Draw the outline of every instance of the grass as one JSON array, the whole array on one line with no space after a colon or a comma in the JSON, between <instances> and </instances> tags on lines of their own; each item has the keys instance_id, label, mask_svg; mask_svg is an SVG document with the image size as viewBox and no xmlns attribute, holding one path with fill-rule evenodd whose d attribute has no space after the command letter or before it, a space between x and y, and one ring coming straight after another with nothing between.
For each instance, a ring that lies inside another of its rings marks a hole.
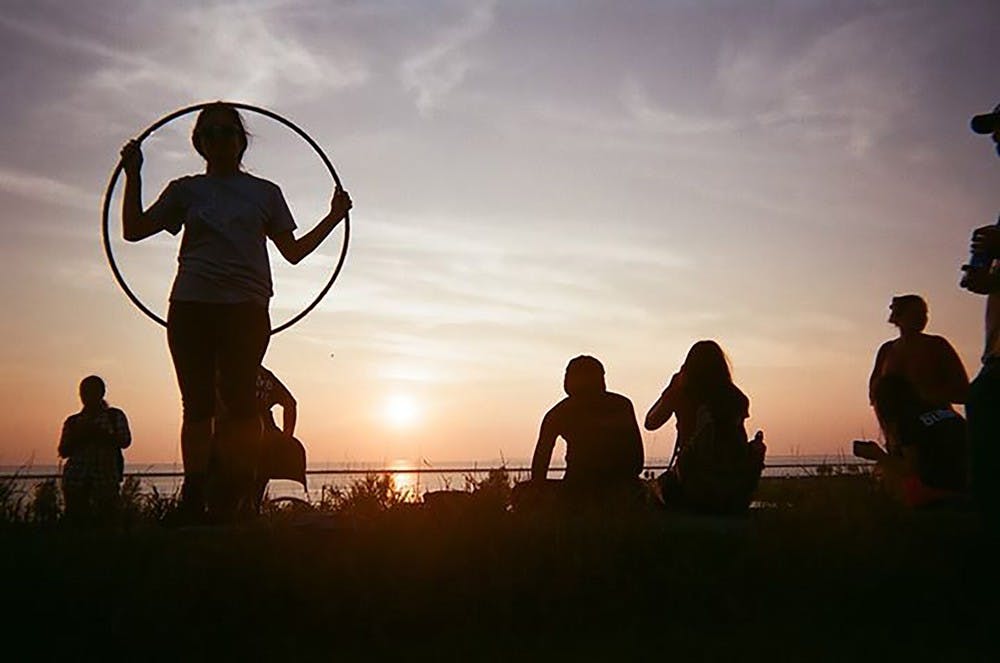
<instances>
[{"instance_id":1,"label":"grass","mask_svg":"<svg viewBox=\"0 0 1000 663\"><path fill-rule=\"evenodd\" d=\"M102 529L78 529L40 515L46 510L0 485L0 497L14 499L16 518L0 522L0 545L10 646L45 643L37 658L99 651L108 658L301 660L314 657L339 659L534 660L633 660L650 656L689 660L988 660L986 647L1000 603L994 591L999 544L985 533L974 514L949 511L912 512L891 501L872 477L841 474L763 481L757 499L775 505L734 520L649 511L518 514L505 510L512 478L499 470L439 503L409 501L385 476L369 475L344 489L327 489L314 505L278 501L257 521L239 526L174 530L157 525L173 499L132 490L120 524Z\"/></svg>"}]
</instances>

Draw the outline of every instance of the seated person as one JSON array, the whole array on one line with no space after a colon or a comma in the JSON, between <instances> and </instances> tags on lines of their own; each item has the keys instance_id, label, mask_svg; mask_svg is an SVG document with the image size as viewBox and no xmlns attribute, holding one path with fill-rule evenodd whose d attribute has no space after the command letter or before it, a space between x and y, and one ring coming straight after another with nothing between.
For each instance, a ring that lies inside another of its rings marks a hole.
<instances>
[{"instance_id":1,"label":"seated person","mask_svg":"<svg viewBox=\"0 0 1000 663\"><path fill-rule=\"evenodd\" d=\"M522 484L521 492L556 490L573 500L595 498L602 500L624 496L637 499L643 489L638 478L644 464L644 452L633 406L629 399L606 389L604 367L595 357L579 356L570 361L565 371L564 388L567 396L548 411L543 419L533 457L530 484ZM547 481L547 475L553 449L558 436L566 441L566 471L562 482Z\"/></svg>"},{"instance_id":2,"label":"seated person","mask_svg":"<svg viewBox=\"0 0 1000 663\"><path fill-rule=\"evenodd\" d=\"M245 512L250 510L259 511L269 480L282 479L297 481L306 489L306 457L304 447L294 434L297 417L297 402L288 389L267 367L260 366L256 378L256 402L261 424L260 446L255 480L252 486L223 486L222 490L236 493L221 498L239 502L238 507ZM222 398L218 399L216 420L219 425L225 425L227 418ZM282 407L282 426L279 428L273 417L272 409L276 404ZM245 453L253 453L253 449L246 449Z\"/></svg>"},{"instance_id":3,"label":"seated person","mask_svg":"<svg viewBox=\"0 0 1000 663\"><path fill-rule=\"evenodd\" d=\"M860 441L855 444L855 455L877 461L886 479L909 506L923 506L961 497L967 486L967 454L965 420L950 407L935 407L922 399L912 384L904 376L892 375L881 379L874 392L875 404L888 446L893 445L901 451L898 455L890 455L873 441Z\"/></svg>"},{"instance_id":4,"label":"seated person","mask_svg":"<svg viewBox=\"0 0 1000 663\"><path fill-rule=\"evenodd\" d=\"M762 433L758 432L753 441L748 443L744 422L749 416L749 400L732 381L727 358L719 345L713 341L703 340L694 344L689 351L684 363L646 415L645 426L649 430L657 430L676 414L677 437L674 454L676 461L658 480L664 504L713 513L740 513L747 509L763 468L765 449Z\"/></svg>"},{"instance_id":5,"label":"seated person","mask_svg":"<svg viewBox=\"0 0 1000 663\"><path fill-rule=\"evenodd\" d=\"M952 403L964 403L969 386L968 376L958 354L944 337L923 333L928 321L928 308L924 298L911 294L894 297L891 302L888 321L899 329L899 337L884 343L877 352L869 384L870 403L875 404L875 391L880 380L889 375L901 375L909 381L922 401L936 408L950 408Z\"/></svg>"},{"instance_id":6,"label":"seated person","mask_svg":"<svg viewBox=\"0 0 1000 663\"><path fill-rule=\"evenodd\" d=\"M258 511L269 480L280 479L296 481L306 490L306 458L304 446L294 435L297 418L297 402L286 386L267 368L260 366L256 381L256 392L258 408L262 423L262 443L261 460L259 465L256 503ZM282 407L282 427L278 427L274 419L272 409L276 404Z\"/></svg>"}]
</instances>

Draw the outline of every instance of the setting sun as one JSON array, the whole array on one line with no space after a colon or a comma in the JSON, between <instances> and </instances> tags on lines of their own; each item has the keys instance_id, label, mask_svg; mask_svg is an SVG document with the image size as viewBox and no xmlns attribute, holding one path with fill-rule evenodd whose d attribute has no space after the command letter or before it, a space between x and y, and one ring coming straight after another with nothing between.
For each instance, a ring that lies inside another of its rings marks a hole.
<instances>
[{"instance_id":1,"label":"setting sun","mask_svg":"<svg viewBox=\"0 0 1000 663\"><path fill-rule=\"evenodd\" d=\"M394 394L387 398L383 404L382 413L385 420L391 428L402 429L411 428L418 420L420 416L420 408L417 403L410 395L404 394Z\"/></svg>"}]
</instances>

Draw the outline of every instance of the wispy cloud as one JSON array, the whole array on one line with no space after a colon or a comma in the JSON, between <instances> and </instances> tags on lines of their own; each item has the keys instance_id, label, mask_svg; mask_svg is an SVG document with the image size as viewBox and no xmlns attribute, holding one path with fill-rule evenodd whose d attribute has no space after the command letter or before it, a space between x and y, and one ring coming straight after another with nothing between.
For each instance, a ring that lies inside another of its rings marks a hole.
<instances>
[{"instance_id":1,"label":"wispy cloud","mask_svg":"<svg viewBox=\"0 0 1000 663\"><path fill-rule=\"evenodd\" d=\"M70 184L45 176L0 166L0 191L39 202L69 207L80 210L93 211L96 205L96 198L94 194Z\"/></svg>"},{"instance_id":2,"label":"wispy cloud","mask_svg":"<svg viewBox=\"0 0 1000 663\"><path fill-rule=\"evenodd\" d=\"M238 11L229 6L191 8L181 12L165 12L159 18L163 36L156 49L139 57L116 58L115 63L95 73L93 83L100 88L126 92L149 86L166 86L195 98L214 98L253 99L265 104L280 99L311 98L363 83L369 75L364 64L343 53L333 62L324 50L307 46L293 31L283 28L279 11L253 12Z\"/></svg>"},{"instance_id":3,"label":"wispy cloud","mask_svg":"<svg viewBox=\"0 0 1000 663\"><path fill-rule=\"evenodd\" d=\"M486 33L494 22L494 2L485 2L473 5L468 13L456 24L441 32L431 45L404 60L399 73L404 87L416 93L416 104L421 113L426 114L432 111L446 95L462 83L474 63L464 52L463 48Z\"/></svg>"},{"instance_id":4,"label":"wispy cloud","mask_svg":"<svg viewBox=\"0 0 1000 663\"><path fill-rule=\"evenodd\" d=\"M791 53L779 33L737 44L730 44L721 51L717 77L729 105L753 117L762 126L794 125L802 138L840 143L853 156L866 155L892 126L893 121L916 104L918 73L914 66L914 53L919 51L919 34L928 27L927 12L919 7L903 7L872 13L829 27ZM897 42L902 39L913 42L904 48Z\"/></svg>"},{"instance_id":5,"label":"wispy cloud","mask_svg":"<svg viewBox=\"0 0 1000 663\"><path fill-rule=\"evenodd\" d=\"M52 50L79 54L96 60L92 73L79 80L72 106L88 106L105 97L138 99L161 98L166 94L189 99L229 98L267 104L279 99L285 102L314 98L344 88L360 85L369 78L368 68L352 53L338 51L334 38L325 44L308 44L292 28L282 23L280 6L244 12L238 4L186 7L151 5L145 9L144 24L156 26L157 38L127 48L108 46L101 36L72 32L65 27L37 19L0 16L0 26L30 38Z\"/></svg>"},{"instance_id":6,"label":"wispy cloud","mask_svg":"<svg viewBox=\"0 0 1000 663\"><path fill-rule=\"evenodd\" d=\"M727 117L714 117L687 115L674 112L652 101L647 90L635 76L627 76L621 85L620 100L632 124L643 130L676 135L714 133L732 130L738 126L737 120Z\"/></svg>"},{"instance_id":7,"label":"wispy cloud","mask_svg":"<svg viewBox=\"0 0 1000 663\"><path fill-rule=\"evenodd\" d=\"M113 59L125 57L126 53L122 50L111 47L97 39L75 33L54 24L30 18L16 17L9 15L0 15L0 27L33 40L49 48L85 55Z\"/></svg>"}]
</instances>

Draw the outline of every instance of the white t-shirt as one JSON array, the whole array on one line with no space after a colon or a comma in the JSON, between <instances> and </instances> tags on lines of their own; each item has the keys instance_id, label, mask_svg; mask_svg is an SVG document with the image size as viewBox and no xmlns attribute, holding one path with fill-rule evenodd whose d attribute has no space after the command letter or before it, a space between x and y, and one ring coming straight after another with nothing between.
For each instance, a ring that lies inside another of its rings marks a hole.
<instances>
[{"instance_id":1,"label":"white t-shirt","mask_svg":"<svg viewBox=\"0 0 1000 663\"><path fill-rule=\"evenodd\" d=\"M178 269L169 300L220 303L254 302L266 306L273 293L266 238L293 230L296 226L279 187L272 182L244 173L225 176L194 175L172 180L147 212L147 216L172 234L177 234L183 226L185 230L178 255Z\"/></svg>"}]
</instances>

